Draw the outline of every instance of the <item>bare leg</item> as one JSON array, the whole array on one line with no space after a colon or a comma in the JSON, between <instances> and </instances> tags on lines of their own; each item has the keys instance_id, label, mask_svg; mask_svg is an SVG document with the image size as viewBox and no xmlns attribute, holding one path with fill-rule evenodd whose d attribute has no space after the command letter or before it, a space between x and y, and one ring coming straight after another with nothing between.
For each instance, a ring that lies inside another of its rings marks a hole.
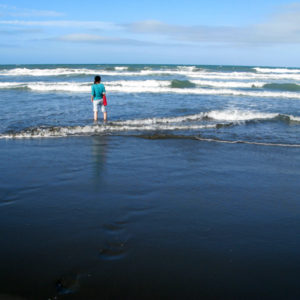
<instances>
[{"instance_id":1,"label":"bare leg","mask_svg":"<svg viewBox=\"0 0 300 300\"><path fill-rule=\"evenodd\" d=\"M107 112L104 112L103 115L103 119L105 123L107 120Z\"/></svg>"},{"instance_id":2,"label":"bare leg","mask_svg":"<svg viewBox=\"0 0 300 300\"><path fill-rule=\"evenodd\" d=\"M97 121L98 119L98 112L96 111L94 111L94 121Z\"/></svg>"}]
</instances>

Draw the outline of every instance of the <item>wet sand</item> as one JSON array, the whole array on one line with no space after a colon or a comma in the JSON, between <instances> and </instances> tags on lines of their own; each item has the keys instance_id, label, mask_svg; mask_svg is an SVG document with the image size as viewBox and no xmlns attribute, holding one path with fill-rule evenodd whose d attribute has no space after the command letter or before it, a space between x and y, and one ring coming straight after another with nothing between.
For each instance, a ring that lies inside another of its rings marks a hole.
<instances>
[{"instance_id":1,"label":"wet sand","mask_svg":"<svg viewBox=\"0 0 300 300\"><path fill-rule=\"evenodd\" d=\"M296 148L264 147L260 145L226 144L185 139L167 139L151 140L134 137L95 136L89 137L31 140L1 140L0 150L2 161L0 167L0 299L60 299L296 299L300 297L300 291L298 282L300 261L298 251L300 244L300 223L299 180L300 150Z\"/></svg>"}]
</instances>

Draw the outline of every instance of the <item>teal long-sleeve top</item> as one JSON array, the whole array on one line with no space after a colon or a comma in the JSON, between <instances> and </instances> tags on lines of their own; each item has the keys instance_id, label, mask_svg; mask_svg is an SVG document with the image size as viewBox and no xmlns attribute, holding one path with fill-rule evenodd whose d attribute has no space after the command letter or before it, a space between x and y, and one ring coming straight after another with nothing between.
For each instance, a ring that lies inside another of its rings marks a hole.
<instances>
[{"instance_id":1,"label":"teal long-sleeve top","mask_svg":"<svg viewBox=\"0 0 300 300\"><path fill-rule=\"evenodd\" d=\"M97 84L93 84L91 90L92 88L92 95L94 98L94 100L102 100L103 96L103 93L106 93L104 85L101 83Z\"/></svg>"}]
</instances>

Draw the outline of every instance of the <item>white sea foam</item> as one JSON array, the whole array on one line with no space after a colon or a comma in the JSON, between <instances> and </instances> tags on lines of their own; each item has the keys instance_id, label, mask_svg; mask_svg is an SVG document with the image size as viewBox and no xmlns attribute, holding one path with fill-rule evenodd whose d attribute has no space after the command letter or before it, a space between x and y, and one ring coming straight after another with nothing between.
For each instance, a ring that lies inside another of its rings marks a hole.
<instances>
[{"instance_id":1,"label":"white sea foam","mask_svg":"<svg viewBox=\"0 0 300 300\"><path fill-rule=\"evenodd\" d=\"M234 122L244 121L261 120L270 120L275 118L281 116L288 118L293 121L300 121L300 117L291 115L287 115L278 113L271 113L255 111L247 110L229 109L224 110L215 110L206 112L202 112L195 114L173 117L153 118L141 119L137 119L120 121L116 121L112 123L115 126L136 126L153 125L181 123L189 122L189 123L206 120L207 118L213 120L217 121Z\"/></svg>"},{"instance_id":2,"label":"white sea foam","mask_svg":"<svg viewBox=\"0 0 300 300\"><path fill-rule=\"evenodd\" d=\"M225 88L223 87L230 88L250 88L254 87L259 88L263 87L267 82L252 81L252 82L232 81L222 81L204 80L191 80L191 82L196 84L196 85L213 87Z\"/></svg>"},{"instance_id":3,"label":"white sea foam","mask_svg":"<svg viewBox=\"0 0 300 300\"><path fill-rule=\"evenodd\" d=\"M107 92L124 93L159 93L180 94L203 95L223 95L244 96L260 98L261 97L270 97L283 98L300 99L300 93L296 92L266 91L263 90L259 91L252 91L223 88L203 88L199 87L191 88L174 88L170 87L172 81L143 80L145 81L138 80L140 81L113 81L105 83ZM91 82L86 82L82 83L76 82L17 82L14 83L10 82L2 82L0 85L0 89L17 88L27 88L34 91L45 92L49 92L53 91L60 92L65 92L90 93L91 89Z\"/></svg>"},{"instance_id":4,"label":"white sea foam","mask_svg":"<svg viewBox=\"0 0 300 300\"><path fill-rule=\"evenodd\" d=\"M289 117L291 121L300 122L300 117L298 116L289 115Z\"/></svg>"},{"instance_id":5,"label":"white sea foam","mask_svg":"<svg viewBox=\"0 0 300 300\"><path fill-rule=\"evenodd\" d=\"M0 89L8 89L20 87L26 87L26 83L12 82L0 82Z\"/></svg>"},{"instance_id":6,"label":"white sea foam","mask_svg":"<svg viewBox=\"0 0 300 300\"><path fill-rule=\"evenodd\" d=\"M182 71L184 71L193 72L197 70L197 67L195 66L179 66L178 65L177 70Z\"/></svg>"},{"instance_id":7,"label":"white sea foam","mask_svg":"<svg viewBox=\"0 0 300 300\"><path fill-rule=\"evenodd\" d=\"M97 74L115 76L142 76L151 75L172 74L176 74L185 75L192 74L196 67L184 67L184 66L176 68L164 69L152 70L154 69L145 68L138 71L128 72L128 66L117 66L112 70L108 70L100 68L98 69L76 68L53 68L49 69L45 68L33 68L35 69L27 68L20 68L6 69L0 70L0 75L5 76L51 76L74 75L93 75Z\"/></svg>"},{"instance_id":8,"label":"white sea foam","mask_svg":"<svg viewBox=\"0 0 300 300\"><path fill-rule=\"evenodd\" d=\"M0 138L28 138L51 137L63 137L73 135L81 135L104 134L123 132L129 132L160 131L190 131L217 128L221 125L227 126L228 125L244 123L245 121L260 120L270 120L280 116L288 118L292 121L300 122L300 116L283 115L278 113L268 113L253 111L247 111L231 109L227 110L218 110L203 112L196 114L173 117L137 119L113 121L103 125L72 126L52 127L39 127L26 129L19 132L2 134ZM211 123L211 121L216 121L219 123Z\"/></svg>"},{"instance_id":9,"label":"white sea foam","mask_svg":"<svg viewBox=\"0 0 300 300\"><path fill-rule=\"evenodd\" d=\"M15 68L13 69L8 69L0 70L0 75L5 76L51 76L72 75L83 75L81 74L92 75L97 74L98 71L87 69L62 68L45 69L41 69L35 68L36 69L22 68Z\"/></svg>"},{"instance_id":10,"label":"white sea foam","mask_svg":"<svg viewBox=\"0 0 300 300\"><path fill-rule=\"evenodd\" d=\"M159 75L176 74L183 75L187 75L193 72L187 70L181 69L167 69L161 70L143 69L139 71L128 72L128 67L114 67L115 70L96 69L76 68L64 68L46 69L42 69L34 68L36 69L22 68L6 69L0 70L0 76L51 76L84 75L93 75L98 74L110 76L138 76Z\"/></svg>"},{"instance_id":11,"label":"white sea foam","mask_svg":"<svg viewBox=\"0 0 300 300\"><path fill-rule=\"evenodd\" d=\"M44 87L46 90L81 91L87 91L87 87L91 87L91 82L45 82L41 81L39 82L0 82L0 89L9 88L25 87L29 88L33 90L40 90L42 91ZM171 87L171 80L122 80L120 81L114 81L106 82L105 85L109 87L116 87L137 88L146 87L150 88L165 87ZM220 81L198 80L191 80L191 82L199 86L214 87L223 88L247 88L256 87L258 88L263 87L266 82L246 82ZM83 86L86 89L82 89Z\"/></svg>"},{"instance_id":12,"label":"white sea foam","mask_svg":"<svg viewBox=\"0 0 300 300\"><path fill-rule=\"evenodd\" d=\"M80 126L54 127L40 127L24 130L20 132L5 134L0 135L0 138L4 139L15 138L30 138L53 137L63 137L75 135L76 136L85 135L100 134L104 134L117 132L154 131L158 130L163 131L177 131L196 130L214 128L217 126L215 124L201 125L202 124L190 125L171 124L161 125L163 124L155 125L156 124L148 125L143 125L135 126L133 125L109 124L107 125Z\"/></svg>"},{"instance_id":13,"label":"white sea foam","mask_svg":"<svg viewBox=\"0 0 300 300\"><path fill-rule=\"evenodd\" d=\"M202 113L201 117L203 118L205 117L218 121L237 122L242 121L265 120L271 120L273 119L282 117L283 119L287 119L291 121L298 122L300 122L300 116L288 115L289 114L273 113L263 112L247 110L229 109L225 110L215 110L203 113ZM200 114L196 115L193 116L198 116L198 118L200 118Z\"/></svg>"},{"instance_id":14,"label":"white sea foam","mask_svg":"<svg viewBox=\"0 0 300 300\"><path fill-rule=\"evenodd\" d=\"M249 80L253 81L260 80L289 80L300 81L300 71L290 69L282 69L283 72L263 72L258 71L257 73L249 72L208 72L207 70L199 69L194 66L180 66L176 68L152 69L142 69L138 71L128 72L128 67L124 66L114 67L115 70L96 69L78 68L43 68L45 69L37 68L32 69L28 68L24 68L4 69L0 70L0 76L31 76L35 77L52 76L88 75L93 76L99 74L105 76L121 76L125 77L140 76L151 76L168 75L172 76L179 75L184 76L189 78L209 80ZM267 69L270 70L277 70L275 69ZM262 69L261 67L256 69Z\"/></svg>"},{"instance_id":15,"label":"white sea foam","mask_svg":"<svg viewBox=\"0 0 300 300\"><path fill-rule=\"evenodd\" d=\"M231 122L240 121L263 120L272 119L281 115L277 113L267 113L255 111L244 110L230 109L226 110L215 110L207 112L201 112L196 114L174 117L157 118L139 119L120 121L113 122L116 125L143 125L164 124L179 123L199 121L203 120L207 118L217 121L225 121ZM285 115L291 119L295 120L300 117Z\"/></svg>"},{"instance_id":16,"label":"white sea foam","mask_svg":"<svg viewBox=\"0 0 300 300\"><path fill-rule=\"evenodd\" d=\"M171 81L167 80L122 80L118 81L110 81L105 83L106 86L118 89L119 87L128 89L133 88L151 88L164 87L168 87L171 85Z\"/></svg>"},{"instance_id":17,"label":"white sea foam","mask_svg":"<svg viewBox=\"0 0 300 300\"><path fill-rule=\"evenodd\" d=\"M284 92L262 91L248 91L229 89L223 89L193 88L187 89L166 87L162 86L154 88L149 86L143 86L142 84L139 86L134 86L127 88L123 86L111 86L106 90L111 92L132 93L166 93L175 94L206 95L223 95L242 96L255 97L257 98L264 97L289 98L300 99L300 93L294 92Z\"/></svg>"},{"instance_id":18,"label":"white sea foam","mask_svg":"<svg viewBox=\"0 0 300 300\"><path fill-rule=\"evenodd\" d=\"M267 113L252 111L246 111L238 110L232 109L234 110L223 110L219 111L217 110L206 113L207 117L215 120L230 121L248 121L253 120L268 119L272 119L280 115L276 113Z\"/></svg>"},{"instance_id":19,"label":"white sea foam","mask_svg":"<svg viewBox=\"0 0 300 300\"><path fill-rule=\"evenodd\" d=\"M0 89L5 89L26 88L34 91L47 92L55 91L76 92L81 92L85 93L90 91L91 89L91 83L85 83L65 82L0 82Z\"/></svg>"},{"instance_id":20,"label":"white sea foam","mask_svg":"<svg viewBox=\"0 0 300 300\"><path fill-rule=\"evenodd\" d=\"M116 71L121 71L128 70L128 67L126 66L116 66L118 67L114 67Z\"/></svg>"},{"instance_id":21,"label":"white sea foam","mask_svg":"<svg viewBox=\"0 0 300 300\"><path fill-rule=\"evenodd\" d=\"M267 68L255 67L257 68L253 68L257 71L255 72L266 73L300 73L300 69L295 69L279 68Z\"/></svg>"},{"instance_id":22,"label":"white sea foam","mask_svg":"<svg viewBox=\"0 0 300 300\"><path fill-rule=\"evenodd\" d=\"M285 80L300 81L300 74L296 73L295 74L285 73L279 74L281 73L262 73L240 72L233 72L227 73L223 72L192 72L188 74L185 75L188 77L197 79L214 80L249 80L253 81L260 80Z\"/></svg>"},{"instance_id":23,"label":"white sea foam","mask_svg":"<svg viewBox=\"0 0 300 300\"><path fill-rule=\"evenodd\" d=\"M44 82L33 82L35 83L30 83L26 84L26 87L34 91L47 92L56 91L71 92L75 92L86 93L91 91L91 83L85 83L65 82L46 83Z\"/></svg>"},{"instance_id":24,"label":"white sea foam","mask_svg":"<svg viewBox=\"0 0 300 300\"><path fill-rule=\"evenodd\" d=\"M71 136L78 136L100 134L106 134L111 132L132 131L153 131L158 129L153 126L148 125L140 127L128 126L124 126L117 128L107 125L100 125L92 126L88 125L86 126L60 127L54 127L44 128L40 127L26 130L16 133L6 134L0 135L0 139L11 139L34 138L55 138ZM201 141L206 142L210 142L230 144L245 144L261 146L286 147L290 147L299 148L300 144L271 143L250 141L242 140L222 140L214 138L205 138L198 136L191 135L190 138ZM217 125L205 125L183 126L173 126L168 125L164 126L160 126L159 130L171 131L178 130L190 130L210 128L215 128ZM182 136L178 136L178 138L182 138ZM176 135L173 137L176 138ZM190 136L186 136L187 138Z\"/></svg>"},{"instance_id":25,"label":"white sea foam","mask_svg":"<svg viewBox=\"0 0 300 300\"><path fill-rule=\"evenodd\" d=\"M128 126L137 125L153 125L166 124L179 123L204 120L203 119L206 115L206 113L202 112L201 113L189 115L173 117L156 118L138 119L119 121L115 121L114 124L119 126L122 125L130 125Z\"/></svg>"}]
</instances>

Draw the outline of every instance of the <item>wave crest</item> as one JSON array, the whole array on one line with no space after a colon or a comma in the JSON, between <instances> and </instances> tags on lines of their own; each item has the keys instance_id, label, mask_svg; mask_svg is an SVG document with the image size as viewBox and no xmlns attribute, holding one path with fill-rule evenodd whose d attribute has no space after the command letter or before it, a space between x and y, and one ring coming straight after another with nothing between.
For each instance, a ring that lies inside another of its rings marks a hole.
<instances>
[{"instance_id":1,"label":"wave crest","mask_svg":"<svg viewBox=\"0 0 300 300\"><path fill-rule=\"evenodd\" d=\"M254 68L254 70L259 73L294 73L292 74L300 73L300 69L284 68L265 68L258 67Z\"/></svg>"},{"instance_id":2,"label":"wave crest","mask_svg":"<svg viewBox=\"0 0 300 300\"><path fill-rule=\"evenodd\" d=\"M177 80L172 82L168 80L163 80L159 81L155 80L134 80L130 81L123 80L119 81L113 81L105 82L107 92L118 93L153 93L157 94L161 93L168 94L212 95L238 96L255 97L272 97L281 98L300 99L300 93L296 91L290 91L252 90L240 90L232 88L223 88L217 83L207 82L202 82L204 86L205 83L213 85L213 88L208 88L196 86L194 88L194 85L202 83L198 81L181 81ZM0 89L27 89L39 92L48 92L52 91L59 92L67 92L72 93L76 92L85 93L90 93L91 89L91 82L13 82L0 82ZM249 84L237 83L237 86L250 88ZM293 89L299 88L292 85ZM250 83L256 88L255 84ZM284 86L289 88L291 86Z\"/></svg>"},{"instance_id":3,"label":"wave crest","mask_svg":"<svg viewBox=\"0 0 300 300\"><path fill-rule=\"evenodd\" d=\"M172 79L170 87L171 86L173 88L193 88L197 85L196 84L190 81L186 80L173 80Z\"/></svg>"},{"instance_id":4,"label":"wave crest","mask_svg":"<svg viewBox=\"0 0 300 300\"><path fill-rule=\"evenodd\" d=\"M225 110L221 111L216 111L202 112L197 114L174 117L167 117L142 119L124 120L109 122L107 124L78 126L54 126L46 127L44 126L29 128L16 132L8 132L0 135L0 138L29 138L52 137L78 136L82 135L105 134L128 132L167 131L192 131L206 129L219 129L219 128L242 124L253 121L275 120L291 122L300 122L300 117L275 113L266 113L250 111L230 110Z\"/></svg>"},{"instance_id":5,"label":"wave crest","mask_svg":"<svg viewBox=\"0 0 300 300\"><path fill-rule=\"evenodd\" d=\"M300 91L300 86L299 84L289 83L272 83L268 84L264 84L263 87L264 88L272 90L276 90L287 91L296 92Z\"/></svg>"},{"instance_id":6,"label":"wave crest","mask_svg":"<svg viewBox=\"0 0 300 300\"><path fill-rule=\"evenodd\" d=\"M36 68L22 67L7 69L0 69L0 76L18 76L41 77L46 77L65 76L69 77L76 76L93 76L99 74L106 76L120 76L124 77L141 76L176 76L174 75L184 76L188 79L219 80L250 80L254 81L261 80L300 80L300 69L286 69L264 68L253 68L255 72L235 71L234 69L230 72L221 69L218 71L195 67L197 66L176 66L178 67L162 66L157 68L153 68L148 66L141 67L135 66L97 66L93 69L76 67L61 67L63 66L55 68Z\"/></svg>"}]
</instances>

